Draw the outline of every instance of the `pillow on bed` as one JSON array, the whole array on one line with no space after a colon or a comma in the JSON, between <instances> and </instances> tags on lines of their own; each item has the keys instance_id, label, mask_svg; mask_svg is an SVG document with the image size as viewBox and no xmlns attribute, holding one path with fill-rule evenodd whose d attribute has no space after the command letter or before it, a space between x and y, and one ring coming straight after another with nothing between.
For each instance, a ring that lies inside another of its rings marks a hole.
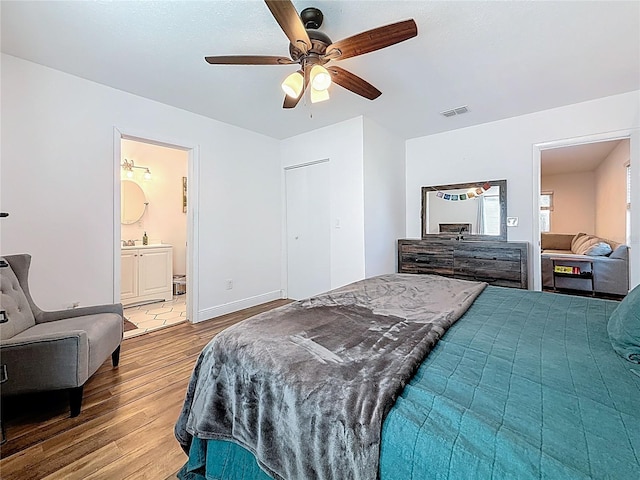
<instances>
[{"instance_id":1,"label":"pillow on bed","mask_svg":"<svg viewBox=\"0 0 640 480\"><path fill-rule=\"evenodd\" d=\"M617 353L627 360L634 363L640 363L640 285L637 286L624 298L613 312L608 322L607 329L612 346Z\"/></svg>"}]
</instances>

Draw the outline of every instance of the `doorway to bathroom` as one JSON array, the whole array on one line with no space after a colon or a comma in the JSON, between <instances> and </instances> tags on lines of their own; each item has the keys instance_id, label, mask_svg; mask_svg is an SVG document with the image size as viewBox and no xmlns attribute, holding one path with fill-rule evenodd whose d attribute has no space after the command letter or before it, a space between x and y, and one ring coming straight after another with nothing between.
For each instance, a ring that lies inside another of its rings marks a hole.
<instances>
[{"instance_id":1,"label":"doorway to bathroom","mask_svg":"<svg viewBox=\"0 0 640 480\"><path fill-rule=\"evenodd\" d=\"M187 268L188 262L187 239L189 230L187 193L190 150L134 138L121 137L120 142L119 192L120 202L120 280L119 284L120 302L124 305L125 327L124 338L135 336L184 322L189 319L188 311Z\"/></svg>"}]
</instances>

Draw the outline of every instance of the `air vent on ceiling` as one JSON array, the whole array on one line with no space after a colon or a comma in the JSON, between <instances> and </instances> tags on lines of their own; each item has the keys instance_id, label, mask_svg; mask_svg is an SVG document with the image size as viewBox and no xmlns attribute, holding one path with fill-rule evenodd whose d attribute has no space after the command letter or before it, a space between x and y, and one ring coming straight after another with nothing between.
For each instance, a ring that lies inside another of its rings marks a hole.
<instances>
[{"instance_id":1,"label":"air vent on ceiling","mask_svg":"<svg viewBox=\"0 0 640 480\"><path fill-rule=\"evenodd\" d=\"M446 117L450 117L463 114L469 112L467 104L462 106L440 112L440 114Z\"/></svg>"}]
</instances>

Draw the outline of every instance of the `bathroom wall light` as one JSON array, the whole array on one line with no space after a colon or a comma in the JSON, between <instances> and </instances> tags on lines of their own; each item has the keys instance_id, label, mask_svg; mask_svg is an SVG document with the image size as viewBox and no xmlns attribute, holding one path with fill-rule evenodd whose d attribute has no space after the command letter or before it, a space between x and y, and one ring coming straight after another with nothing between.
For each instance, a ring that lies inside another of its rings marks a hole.
<instances>
[{"instance_id":1,"label":"bathroom wall light","mask_svg":"<svg viewBox=\"0 0 640 480\"><path fill-rule=\"evenodd\" d=\"M145 180L151 180L151 173L149 167L136 166L133 160L124 159L124 161L121 165L123 171L125 171L128 178L132 178L134 175L134 168L141 169L145 170L144 175L143 174Z\"/></svg>"}]
</instances>

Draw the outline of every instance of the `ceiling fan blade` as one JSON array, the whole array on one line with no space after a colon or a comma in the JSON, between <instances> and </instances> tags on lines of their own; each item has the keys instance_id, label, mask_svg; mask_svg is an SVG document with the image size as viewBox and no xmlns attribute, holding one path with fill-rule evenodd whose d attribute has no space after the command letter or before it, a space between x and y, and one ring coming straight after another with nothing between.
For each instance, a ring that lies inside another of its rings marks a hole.
<instances>
[{"instance_id":1,"label":"ceiling fan blade","mask_svg":"<svg viewBox=\"0 0 640 480\"><path fill-rule=\"evenodd\" d=\"M209 64L230 65L285 65L297 63L286 57L268 56L237 55L235 56L208 56L204 58Z\"/></svg>"},{"instance_id":2,"label":"ceiling fan blade","mask_svg":"<svg viewBox=\"0 0 640 480\"><path fill-rule=\"evenodd\" d=\"M327 68L331 75L332 81L346 89L351 91L370 100L373 100L380 96L382 92L366 81L352 73L340 67L335 66L331 66Z\"/></svg>"},{"instance_id":3,"label":"ceiling fan blade","mask_svg":"<svg viewBox=\"0 0 640 480\"><path fill-rule=\"evenodd\" d=\"M305 67L304 71L298 71L305 77L302 89L300 94L297 98L293 98L286 94L283 104L283 108L287 109L296 107L299 102L305 94L309 81L309 73L310 69Z\"/></svg>"},{"instance_id":4,"label":"ceiling fan blade","mask_svg":"<svg viewBox=\"0 0 640 480\"><path fill-rule=\"evenodd\" d=\"M410 19L370 30L361 33L336 42L327 47L325 58L337 60L340 60L372 52L401 42L411 38L417 36L417 27L414 20Z\"/></svg>"},{"instance_id":5,"label":"ceiling fan blade","mask_svg":"<svg viewBox=\"0 0 640 480\"><path fill-rule=\"evenodd\" d=\"M296 47L305 53L307 53L311 47L311 41L302 22L298 13L290 0L265 0L265 3L291 43Z\"/></svg>"}]
</instances>

